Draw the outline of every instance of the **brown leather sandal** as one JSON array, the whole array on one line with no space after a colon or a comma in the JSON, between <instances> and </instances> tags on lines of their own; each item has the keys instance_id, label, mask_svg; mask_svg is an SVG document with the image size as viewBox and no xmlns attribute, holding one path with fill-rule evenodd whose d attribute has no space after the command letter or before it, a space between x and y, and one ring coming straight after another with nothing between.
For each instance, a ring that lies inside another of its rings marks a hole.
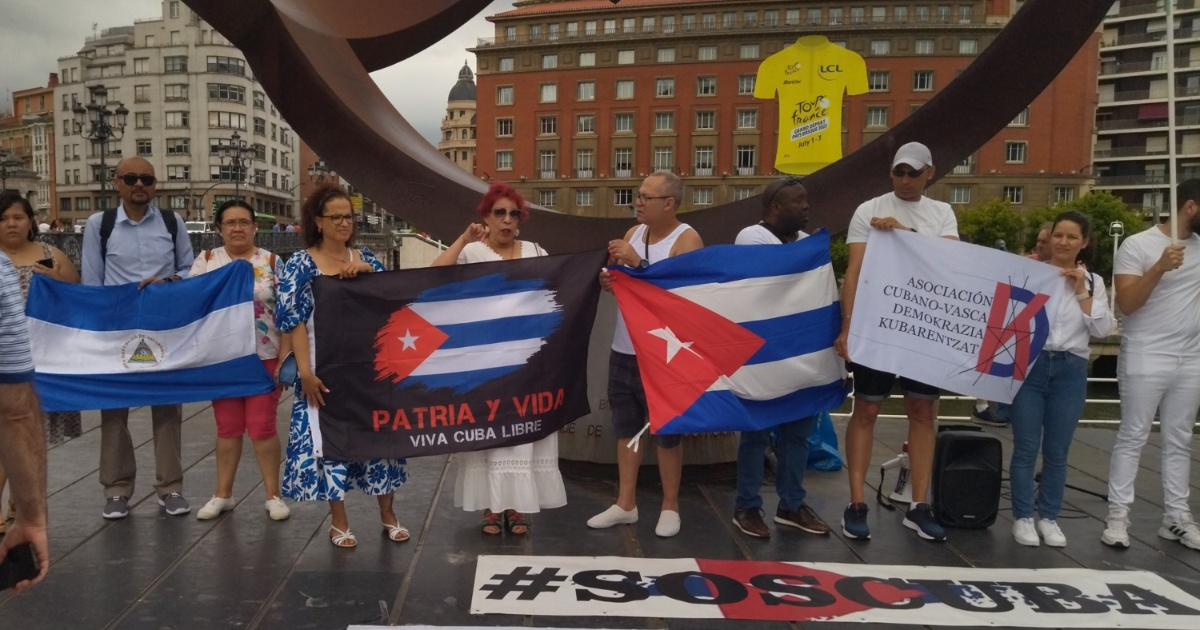
<instances>
[{"instance_id":1,"label":"brown leather sandal","mask_svg":"<svg viewBox=\"0 0 1200 630\"><path fill-rule=\"evenodd\" d=\"M501 514L493 512L490 510L485 510L485 514L482 523L482 533L489 535L501 535L503 528L501 518Z\"/></svg>"},{"instance_id":2,"label":"brown leather sandal","mask_svg":"<svg viewBox=\"0 0 1200 630\"><path fill-rule=\"evenodd\" d=\"M508 532L514 535L523 535L528 532L529 526L525 520L523 514L516 510L510 509L504 511L505 523Z\"/></svg>"}]
</instances>

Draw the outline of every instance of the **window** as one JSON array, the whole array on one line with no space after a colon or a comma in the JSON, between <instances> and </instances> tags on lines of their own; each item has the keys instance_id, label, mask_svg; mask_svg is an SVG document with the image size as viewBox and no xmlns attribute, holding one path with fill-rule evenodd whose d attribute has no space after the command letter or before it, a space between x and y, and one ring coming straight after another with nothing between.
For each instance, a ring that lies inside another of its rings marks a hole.
<instances>
[{"instance_id":1,"label":"window","mask_svg":"<svg viewBox=\"0 0 1200 630\"><path fill-rule=\"evenodd\" d=\"M636 18L624 18L622 21L622 31L625 33L634 33L636 30Z\"/></svg>"},{"instance_id":2,"label":"window","mask_svg":"<svg viewBox=\"0 0 1200 630\"><path fill-rule=\"evenodd\" d=\"M633 203L633 190L629 188L623 188L619 189L614 189L613 202L615 206L631 206Z\"/></svg>"},{"instance_id":3,"label":"window","mask_svg":"<svg viewBox=\"0 0 1200 630\"><path fill-rule=\"evenodd\" d=\"M739 109L737 112L738 128L741 129L757 129L757 109Z\"/></svg>"},{"instance_id":4,"label":"window","mask_svg":"<svg viewBox=\"0 0 1200 630\"><path fill-rule=\"evenodd\" d=\"M167 165L167 180L190 180L190 165Z\"/></svg>"},{"instance_id":5,"label":"window","mask_svg":"<svg viewBox=\"0 0 1200 630\"><path fill-rule=\"evenodd\" d=\"M971 187L966 185L952 185L950 188L950 204L969 204L971 201Z\"/></svg>"},{"instance_id":6,"label":"window","mask_svg":"<svg viewBox=\"0 0 1200 630\"><path fill-rule=\"evenodd\" d=\"M695 116L695 130L715 130L715 111L697 111Z\"/></svg>"},{"instance_id":7,"label":"window","mask_svg":"<svg viewBox=\"0 0 1200 630\"><path fill-rule=\"evenodd\" d=\"M577 101L591 101L595 99L595 81L586 81L577 83Z\"/></svg>"},{"instance_id":8,"label":"window","mask_svg":"<svg viewBox=\"0 0 1200 630\"><path fill-rule=\"evenodd\" d=\"M576 152L575 162L576 176L586 178L594 176L594 151L591 149L578 149Z\"/></svg>"},{"instance_id":9,"label":"window","mask_svg":"<svg viewBox=\"0 0 1200 630\"><path fill-rule=\"evenodd\" d=\"M736 164L738 175L753 175L756 164L756 147L752 145L739 145L736 149Z\"/></svg>"},{"instance_id":10,"label":"window","mask_svg":"<svg viewBox=\"0 0 1200 630\"><path fill-rule=\"evenodd\" d=\"M576 116L576 132L582 134L591 134L595 133L595 123L596 117L592 114L585 114Z\"/></svg>"},{"instance_id":11,"label":"window","mask_svg":"<svg viewBox=\"0 0 1200 630\"><path fill-rule=\"evenodd\" d=\"M508 58L500 58L498 62L498 72L509 72L513 71L514 67L514 59L510 57Z\"/></svg>"},{"instance_id":12,"label":"window","mask_svg":"<svg viewBox=\"0 0 1200 630\"><path fill-rule=\"evenodd\" d=\"M495 120L496 124L496 136L506 137L513 135L514 123L513 118L498 118Z\"/></svg>"},{"instance_id":13,"label":"window","mask_svg":"<svg viewBox=\"0 0 1200 630\"><path fill-rule=\"evenodd\" d=\"M1016 142L1012 141L1006 143L1005 163L1025 163L1027 156L1027 143L1023 141Z\"/></svg>"},{"instance_id":14,"label":"window","mask_svg":"<svg viewBox=\"0 0 1200 630\"><path fill-rule=\"evenodd\" d=\"M972 55L977 54L978 48L978 41L975 39L959 39L959 54L963 54Z\"/></svg>"},{"instance_id":15,"label":"window","mask_svg":"<svg viewBox=\"0 0 1200 630\"><path fill-rule=\"evenodd\" d=\"M760 55L760 48L758 44L742 44L739 49L739 59L757 59Z\"/></svg>"},{"instance_id":16,"label":"window","mask_svg":"<svg viewBox=\"0 0 1200 630\"><path fill-rule=\"evenodd\" d=\"M655 25L656 21L655 17L643 17L642 20L642 29L641 29L643 33L651 33L655 32Z\"/></svg>"},{"instance_id":17,"label":"window","mask_svg":"<svg viewBox=\"0 0 1200 630\"><path fill-rule=\"evenodd\" d=\"M700 46L698 49L698 61L714 61L717 57L717 46Z\"/></svg>"},{"instance_id":18,"label":"window","mask_svg":"<svg viewBox=\"0 0 1200 630\"><path fill-rule=\"evenodd\" d=\"M634 96L634 80L618 80L616 83L616 99L632 99Z\"/></svg>"},{"instance_id":19,"label":"window","mask_svg":"<svg viewBox=\"0 0 1200 630\"><path fill-rule=\"evenodd\" d=\"M734 189L734 200L737 201L747 199L754 196L757 192L755 186L736 186Z\"/></svg>"},{"instance_id":20,"label":"window","mask_svg":"<svg viewBox=\"0 0 1200 630\"><path fill-rule=\"evenodd\" d=\"M724 28L730 28L735 27L737 22L736 17L737 19L736 13L730 12L725 12L722 16L722 24Z\"/></svg>"},{"instance_id":21,"label":"window","mask_svg":"<svg viewBox=\"0 0 1200 630\"><path fill-rule=\"evenodd\" d=\"M619 113L615 115L614 122L614 131L619 132L632 132L634 129L634 115L631 113Z\"/></svg>"},{"instance_id":22,"label":"window","mask_svg":"<svg viewBox=\"0 0 1200 630\"><path fill-rule=\"evenodd\" d=\"M874 23L882 23L886 22L886 14L887 8L882 6L871 7L871 21Z\"/></svg>"},{"instance_id":23,"label":"window","mask_svg":"<svg viewBox=\"0 0 1200 630\"><path fill-rule=\"evenodd\" d=\"M539 24L529 25L529 36L530 40L535 41L542 39L542 25Z\"/></svg>"},{"instance_id":24,"label":"window","mask_svg":"<svg viewBox=\"0 0 1200 630\"><path fill-rule=\"evenodd\" d=\"M190 114L186 111L181 112L165 112L165 128L186 128L190 126Z\"/></svg>"},{"instance_id":25,"label":"window","mask_svg":"<svg viewBox=\"0 0 1200 630\"><path fill-rule=\"evenodd\" d=\"M266 123L265 119L256 117L253 120L253 129L255 134L265 136L266 134Z\"/></svg>"},{"instance_id":26,"label":"window","mask_svg":"<svg viewBox=\"0 0 1200 630\"><path fill-rule=\"evenodd\" d=\"M705 206L713 204L713 188L709 187L698 187L693 189L692 201L694 206Z\"/></svg>"},{"instance_id":27,"label":"window","mask_svg":"<svg viewBox=\"0 0 1200 630\"><path fill-rule=\"evenodd\" d=\"M543 207L552 208L556 205L557 199L557 190L551 189L547 190L539 190L539 202Z\"/></svg>"},{"instance_id":28,"label":"window","mask_svg":"<svg viewBox=\"0 0 1200 630\"><path fill-rule=\"evenodd\" d=\"M958 5L958 12L959 22L964 24L972 22L972 17L973 7L970 5Z\"/></svg>"},{"instance_id":29,"label":"window","mask_svg":"<svg viewBox=\"0 0 1200 630\"><path fill-rule=\"evenodd\" d=\"M930 21L930 7L926 5L924 6L915 6L915 17L917 22L926 22Z\"/></svg>"},{"instance_id":30,"label":"window","mask_svg":"<svg viewBox=\"0 0 1200 630\"><path fill-rule=\"evenodd\" d=\"M188 73L188 58L185 56L172 56L170 57L164 57L164 73Z\"/></svg>"},{"instance_id":31,"label":"window","mask_svg":"<svg viewBox=\"0 0 1200 630\"><path fill-rule=\"evenodd\" d=\"M675 94L675 82L674 78L660 78L656 80L656 97L673 97Z\"/></svg>"},{"instance_id":32,"label":"window","mask_svg":"<svg viewBox=\"0 0 1200 630\"><path fill-rule=\"evenodd\" d=\"M169 7L169 17L174 19L175 18L179 18L180 14L180 1L173 0L168 3Z\"/></svg>"},{"instance_id":33,"label":"window","mask_svg":"<svg viewBox=\"0 0 1200 630\"><path fill-rule=\"evenodd\" d=\"M635 50L620 50L618 52L617 61L618 65L629 65L635 62Z\"/></svg>"},{"instance_id":34,"label":"window","mask_svg":"<svg viewBox=\"0 0 1200 630\"><path fill-rule=\"evenodd\" d=\"M136 154L140 156L150 156L153 154L152 149L152 141L148 139L138 139L136 142Z\"/></svg>"},{"instance_id":35,"label":"window","mask_svg":"<svg viewBox=\"0 0 1200 630\"><path fill-rule=\"evenodd\" d=\"M1012 204L1022 204L1024 191L1022 186L1003 186L1003 197Z\"/></svg>"},{"instance_id":36,"label":"window","mask_svg":"<svg viewBox=\"0 0 1200 630\"><path fill-rule=\"evenodd\" d=\"M539 98L540 102L547 103L552 103L557 101L557 84L553 83L540 85Z\"/></svg>"},{"instance_id":37,"label":"window","mask_svg":"<svg viewBox=\"0 0 1200 630\"><path fill-rule=\"evenodd\" d=\"M228 128L242 130L246 129L246 117L244 114L228 112L214 111L210 111L208 115L208 124L209 128Z\"/></svg>"},{"instance_id":38,"label":"window","mask_svg":"<svg viewBox=\"0 0 1200 630\"><path fill-rule=\"evenodd\" d=\"M829 19L828 24L833 25L841 25L844 21L844 9L840 8L829 8Z\"/></svg>"},{"instance_id":39,"label":"window","mask_svg":"<svg viewBox=\"0 0 1200 630\"><path fill-rule=\"evenodd\" d=\"M616 148L614 152L613 166L616 177L628 177L632 175L633 162L632 157L632 148Z\"/></svg>"},{"instance_id":40,"label":"window","mask_svg":"<svg viewBox=\"0 0 1200 630\"><path fill-rule=\"evenodd\" d=\"M539 118L539 135L553 135L557 134L557 116L544 116Z\"/></svg>"},{"instance_id":41,"label":"window","mask_svg":"<svg viewBox=\"0 0 1200 630\"><path fill-rule=\"evenodd\" d=\"M706 29L712 29L716 27L717 23L717 17L715 13L706 13L702 15L702 27Z\"/></svg>"},{"instance_id":42,"label":"window","mask_svg":"<svg viewBox=\"0 0 1200 630\"><path fill-rule=\"evenodd\" d=\"M880 56L890 54L890 49L891 41L889 40L883 39L881 40L871 40L870 45L870 54Z\"/></svg>"},{"instance_id":43,"label":"window","mask_svg":"<svg viewBox=\"0 0 1200 630\"><path fill-rule=\"evenodd\" d=\"M1029 110L1028 106L1015 117L1012 122L1010 122L1009 126L1028 126Z\"/></svg>"},{"instance_id":44,"label":"window","mask_svg":"<svg viewBox=\"0 0 1200 630\"><path fill-rule=\"evenodd\" d=\"M868 80L869 91L874 92L885 92L889 90L890 76L890 72L885 70L880 70L876 71L869 71Z\"/></svg>"},{"instance_id":45,"label":"window","mask_svg":"<svg viewBox=\"0 0 1200 630\"><path fill-rule=\"evenodd\" d=\"M673 33L675 30L675 16L664 16L662 19L662 33Z\"/></svg>"},{"instance_id":46,"label":"window","mask_svg":"<svg viewBox=\"0 0 1200 630\"><path fill-rule=\"evenodd\" d=\"M579 30L578 26L579 26L578 22L571 22L567 24L567 37L572 38L577 37Z\"/></svg>"},{"instance_id":47,"label":"window","mask_svg":"<svg viewBox=\"0 0 1200 630\"><path fill-rule=\"evenodd\" d=\"M747 26L756 26L758 21L758 16L757 12L751 11L747 11L743 13L743 24Z\"/></svg>"},{"instance_id":48,"label":"window","mask_svg":"<svg viewBox=\"0 0 1200 630\"><path fill-rule=\"evenodd\" d=\"M575 194L575 205L578 207L590 207L594 206L595 193L594 189L576 189Z\"/></svg>"},{"instance_id":49,"label":"window","mask_svg":"<svg viewBox=\"0 0 1200 630\"><path fill-rule=\"evenodd\" d=\"M738 82L738 95L753 95L756 85L756 75L750 74L752 75L739 75Z\"/></svg>"},{"instance_id":50,"label":"window","mask_svg":"<svg viewBox=\"0 0 1200 630\"><path fill-rule=\"evenodd\" d=\"M694 174L698 176L710 176L713 174L714 150L713 146L697 146L694 150Z\"/></svg>"},{"instance_id":51,"label":"window","mask_svg":"<svg viewBox=\"0 0 1200 630\"><path fill-rule=\"evenodd\" d=\"M675 48L659 48L657 51L657 61L660 63L669 63L675 61Z\"/></svg>"},{"instance_id":52,"label":"window","mask_svg":"<svg viewBox=\"0 0 1200 630\"><path fill-rule=\"evenodd\" d=\"M496 153L496 170L512 170L513 166L513 150L498 150Z\"/></svg>"},{"instance_id":53,"label":"window","mask_svg":"<svg viewBox=\"0 0 1200 630\"><path fill-rule=\"evenodd\" d=\"M91 202L90 198L86 197L80 197L76 199L76 206L77 210L91 210ZM107 207L107 204L104 204L100 207Z\"/></svg>"},{"instance_id":54,"label":"window","mask_svg":"<svg viewBox=\"0 0 1200 630\"><path fill-rule=\"evenodd\" d=\"M850 18L852 24L864 24L866 21L864 8L860 7L852 7L850 10Z\"/></svg>"},{"instance_id":55,"label":"window","mask_svg":"<svg viewBox=\"0 0 1200 630\"><path fill-rule=\"evenodd\" d=\"M932 91L934 88L934 75L933 71L927 70L919 70L913 72L913 80L912 89L915 91Z\"/></svg>"},{"instance_id":56,"label":"window","mask_svg":"<svg viewBox=\"0 0 1200 630\"><path fill-rule=\"evenodd\" d=\"M168 84L164 86L164 101L184 101L188 100L188 84Z\"/></svg>"},{"instance_id":57,"label":"window","mask_svg":"<svg viewBox=\"0 0 1200 630\"><path fill-rule=\"evenodd\" d=\"M595 52L581 52L579 55L579 67L592 67L596 65L596 57Z\"/></svg>"},{"instance_id":58,"label":"window","mask_svg":"<svg viewBox=\"0 0 1200 630\"><path fill-rule=\"evenodd\" d=\"M241 59L229 57L217 56L207 56L207 71L213 73L224 73L241 75L245 75L245 62Z\"/></svg>"},{"instance_id":59,"label":"window","mask_svg":"<svg viewBox=\"0 0 1200 630\"><path fill-rule=\"evenodd\" d=\"M555 23L548 25L548 39L551 41L556 41L560 38L561 26L560 24Z\"/></svg>"},{"instance_id":60,"label":"window","mask_svg":"<svg viewBox=\"0 0 1200 630\"><path fill-rule=\"evenodd\" d=\"M934 40L930 39L917 39L914 43L914 53L920 55L929 55L933 54Z\"/></svg>"},{"instance_id":61,"label":"window","mask_svg":"<svg viewBox=\"0 0 1200 630\"><path fill-rule=\"evenodd\" d=\"M896 23L906 23L908 19L908 6L893 6L893 18Z\"/></svg>"},{"instance_id":62,"label":"window","mask_svg":"<svg viewBox=\"0 0 1200 630\"><path fill-rule=\"evenodd\" d=\"M695 15L684 15L681 19L681 26L684 31L691 31L695 29L696 21Z\"/></svg>"},{"instance_id":63,"label":"window","mask_svg":"<svg viewBox=\"0 0 1200 630\"><path fill-rule=\"evenodd\" d=\"M604 28L604 34L609 35L617 33L616 26L616 20L612 19L606 19L603 26Z\"/></svg>"},{"instance_id":64,"label":"window","mask_svg":"<svg viewBox=\"0 0 1200 630\"><path fill-rule=\"evenodd\" d=\"M513 105L513 86L497 86L497 99L496 101L497 105Z\"/></svg>"},{"instance_id":65,"label":"window","mask_svg":"<svg viewBox=\"0 0 1200 630\"><path fill-rule=\"evenodd\" d=\"M810 25L817 25L821 24L822 16L822 10L819 8L810 8L807 12L807 23ZM788 11L788 25L795 25L799 23L799 13L798 9L793 11ZM793 13L795 14L793 18Z\"/></svg>"},{"instance_id":66,"label":"window","mask_svg":"<svg viewBox=\"0 0 1200 630\"><path fill-rule=\"evenodd\" d=\"M139 112L135 114L135 128L140 129L147 129L151 128L151 114L148 112ZM171 118L168 115L168 124Z\"/></svg>"},{"instance_id":67,"label":"window","mask_svg":"<svg viewBox=\"0 0 1200 630\"><path fill-rule=\"evenodd\" d=\"M149 72L149 58L135 58L133 61L133 70L134 74L145 74Z\"/></svg>"},{"instance_id":68,"label":"window","mask_svg":"<svg viewBox=\"0 0 1200 630\"><path fill-rule=\"evenodd\" d=\"M656 172L660 170L670 171L674 169L673 154L673 149L670 147L654 147L653 168Z\"/></svg>"},{"instance_id":69,"label":"window","mask_svg":"<svg viewBox=\"0 0 1200 630\"><path fill-rule=\"evenodd\" d=\"M208 83L208 100L225 101L245 103L245 87L224 84Z\"/></svg>"},{"instance_id":70,"label":"window","mask_svg":"<svg viewBox=\"0 0 1200 630\"><path fill-rule=\"evenodd\" d=\"M186 155L190 154L190 138L168 138L166 141L166 155Z\"/></svg>"},{"instance_id":71,"label":"window","mask_svg":"<svg viewBox=\"0 0 1200 630\"><path fill-rule=\"evenodd\" d=\"M1076 190L1074 187L1066 186L1056 186L1054 189L1054 202L1057 203L1069 202L1075 199Z\"/></svg>"},{"instance_id":72,"label":"window","mask_svg":"<svg viewBox=\"0 0 1200 630\"><path fill-rule=\"evenodd\" d=\"M674 128L674 112L655 112L655 131L672 131Z\"/></svg>"},{"instance_id":73,"label":"window","mask_svg":"<svg viewBox=\"0 0 1200 630\"><path fill-rule=\"evenodd\" d=\"M710 76L703 76L701 77L697 77L697 96L716 96L716 77Z\"/></svg>"},{"instance_id":74,"label":"window","mask_svg":"<svg viewBox=\"0 0 1200 630\"><path fill-rule=\"evenodd\" d=\"M585 35L597 35L597 22L594 20L584 21L584 31Z\"/></svg>"},{"instance_id":75,"label":"window","mask_svg":"<svg viewBox=\"0 0 1200 630\"><path fill-rule=\"evenodd\" d=\"M867 127L886 127L888 124L888 106L868 106L866 109L866 123Z\"/></svg>"},{"instance_id":76,"label":"window","mask_svg":"<svg viewBox=\"0 0 1200 630\"><path fill-rule=\"evenodd\" d=\"M553 69L558 67L558 54L547 54L542 56L541 65L542 69Z\"/></svg>"}]
</instances>

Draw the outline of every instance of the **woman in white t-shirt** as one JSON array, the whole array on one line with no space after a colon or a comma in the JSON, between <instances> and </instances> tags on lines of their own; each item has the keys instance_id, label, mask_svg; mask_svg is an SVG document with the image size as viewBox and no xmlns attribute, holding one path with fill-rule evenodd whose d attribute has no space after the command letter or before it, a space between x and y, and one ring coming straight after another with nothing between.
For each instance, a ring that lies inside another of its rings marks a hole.
<instances>
[{"instance_id":1,"label":"woman in white t-shirt","mask_svg":"<svg viewBox=\"0 0 1200 630\"><path fill-rule=\"evenodd\" d=\"M558 466L558 437L556 432L532 443L455 454L458 465L454 504L466 511L484 510L482 532L489 535L499 535L504 528L516 536L527 533L529 526L524 514L566 505L565 487ZM483 224L472 223L453 244L433 261L432 266L498 261L543 256L547 253L536 243L518 240L520 224L529 217L525 201L517 191L505 183L492 183L477 209Z\"/></svg>"},{"instance_id":2,"label":"woman in white t-shirt","mask_svg":"<svg viewBox=\"0 0 1200 630\"><path fill-rule=\"evenodd\" d=\"M1038 546L1043 539L1048 546L1061 547L1066 545L1066 539L1056 521L1062 506L1068 455L1076 426L1084 408L1087 382L1087 364L1090 354L1089 337L1105 337L1113 331L1116 323L1109 309L1103 279L1085 268L1095 246L1088 219L1080 212L1068 211L1057 216L1051 227L1049 264L1057 267L1076 298L1059 300L1057 312L1050 313L1050 331L1044 346L1013 401L1009 411L1014 444L1010 464L1014 538L1021 545ZM1034 470L1040 450L1042 457L1042 475L1035 502ZM1035 525L1034 513L1041 518Z\"/></svg>"}]
</instances>

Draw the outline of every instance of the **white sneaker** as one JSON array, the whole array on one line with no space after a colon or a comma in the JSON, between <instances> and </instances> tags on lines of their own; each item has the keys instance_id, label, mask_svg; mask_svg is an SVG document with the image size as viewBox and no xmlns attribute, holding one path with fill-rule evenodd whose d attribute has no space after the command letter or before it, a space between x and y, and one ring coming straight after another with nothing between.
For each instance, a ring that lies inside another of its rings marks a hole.
<instances>
[{"instance_id":1,"label":"white sneaker","mask_svg":"<svg viewBox=\"0 0 1200 630\"><path fill-rule=\"evenodd\" d=\"M658 537L673 537L679 533L681 524L681 520L678 512L670 510L663 510L658 521L655 532Z\"/></svg>"},{"instance_id":2,"label":"white sneaker","mask_svg":"<svg viewBox=\"0 0 1200 630\"><path fill-rule=\"evenodd\" d=\"M290 510L280 497L276 496L269 499L265 502L265 508L268 512L272 520L280 521L288 519L290 515Z\"/></svg>"},{"instance_id":3,"label":"white sneaker","mask_svg":"<svg viewBox=\"0 0 1200 630\"><path fill-rule=\"evenodd\" d=\"M1040 545L1040 539L1032 518L1020 518L1013 522L1012 532L1013 536L1017 543L1025 546L1036 547Z\"/></svg>"},{"instance_id":4,"label":"white sneaker","mask_svg":"<svg viewBox=\"0 0 1200 630\"><path fill-rule=\"evenodd\" d=\"M638 519L638 511L636 506L631 510L625 510L614 504L604 511L594 516L586 522L588 527L597 529L613 527L615 525L636 523Z\"/></svg>"},{"instance_id":5,"label":"white sneaker","mask_svg":"<svg viewBox=\"0 0 1200 630\"><path fill-rule=\"evenodd\" d=\"M1106 526L1101 537L1101 542L1106 545L1117 548L1127 548L1131 545L1127 530L1130 524L1127 516L1127 512L1121 511L1111 511L1106 519Z\"/></svg>"},{"instance_id":6,"label":"white sneaker","mask_svg":"<svg viewBox=\"0 0 1200 630\"><path fill-rule=\"evenodd\" d=\"M214 496L197 512L197 520L208 520L216 517L225 511L231 510L236 506L236 502L231 498L221 498Z\"/></svg>"},{"instance_id":7,"label":"white sneaker","mask_svg":"<svg viewBox=\"0 0 1200 630\"><path fill-rule=\"evenodd\" d=\"M1163 524L1158 531L1158 535L1164 539L1178 541L1189 549L1200 550L1200 529L1189 512L1185 512L1174 518L1164 517Z\"/></svg>"},{"instance_id":8,"label":"white sneaker","mask_svg":"<svg viewBox=\"0 0 1200 630\"><path fill-rule=\"evenodd\" d=\"M1067 543L1066 538L1056 521L1052 519L1041 519L1037 524L1037 531L1044 540L1046 545L1052 547L1065 547Z\"/></svg>"}]
</instances>

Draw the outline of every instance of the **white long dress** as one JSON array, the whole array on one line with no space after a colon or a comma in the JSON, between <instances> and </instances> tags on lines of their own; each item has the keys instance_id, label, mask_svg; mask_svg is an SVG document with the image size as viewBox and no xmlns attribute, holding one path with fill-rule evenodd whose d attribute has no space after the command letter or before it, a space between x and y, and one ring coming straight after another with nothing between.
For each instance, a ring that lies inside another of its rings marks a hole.
<instances>
[{"instance_id":1,"label":"white long dress","mask_svg":"<svg viewBox=\"0 0 1200 630\"><path fill-rule=\"evenodd\" d=\"M565 487L558 466L558 436L556 432L536 442L514 446L454 454L458 469L455 492L455 505L467 511L490 509L495 513L510 508L526 514L566 505ZM476 242L465 246L458 259L458 264L498 261L504 259L484 243ZM545 251L534 243L519 240L522 258L546 255Z\"/></svg>"}]
</instances>

